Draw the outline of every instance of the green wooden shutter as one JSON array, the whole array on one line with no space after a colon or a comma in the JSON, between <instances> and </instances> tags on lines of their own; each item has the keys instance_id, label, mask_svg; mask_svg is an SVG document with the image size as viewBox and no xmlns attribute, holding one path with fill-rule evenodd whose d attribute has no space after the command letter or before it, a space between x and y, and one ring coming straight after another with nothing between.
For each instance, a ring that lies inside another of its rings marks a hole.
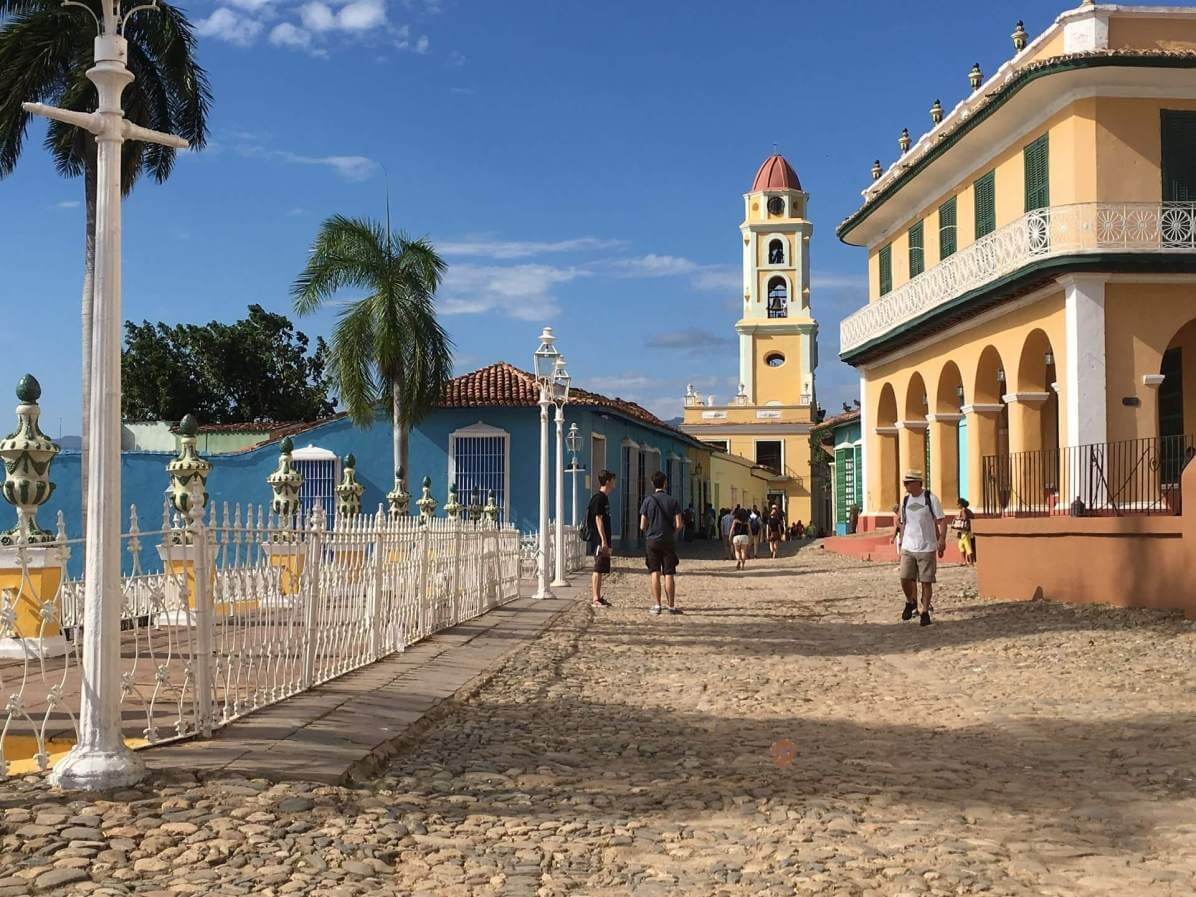
<instances>
[{"instance_id":1,"label":"green wooden shutter","mask_svg":"<svg viewBox=\"0 0 1196 897\"><path fill-rule=\"evenodd\" d=\"M975 238L979 239L995 230L996 215L995 204L995 172L990 172L974 182L975 214Z\"/></svg>"},{"instance_id":2,"label":"green wooden shutter","mask_svg":"<svg viewBox=\"0 0 1196 897\"><path fill-rule=\"evenodd\" d=\"M879 257L879 295L883 296L892 290L892 248L890 243L880 250Z\"/></svg>"},{"instance_id":3,"label":"green wooden shutter","mask_svg":"<svg viewBox=\"0 0 1196 897\"><path fill-rule=\"evenodd\" d=\"M1039 138L1024 148L1025 212L1048 207L1050 203L1049 192L1049 153L1048 134L1044 134Z\"/></svg>"},{"instance_id":4,"label":"green wooden shutter","mask_svg":"<svg viewBox=\"0 0 1196 897\"><path fill-rule=\"evenodd\" d=\"M847 467L852 462L847 451L837 451L835 458L835 522L845 521L847 517L848 500L847 489L848 472Z\"/></svg>"},{"instance_id":5,"label":"green wooden shutter","mask_svg":"<svg viewBox=\"0 0 1196 897\"><path fill-rule=\"evenodd\" d=\"M1163 110L1162 117L1161 153L1163 185L1163 202L1187 202L1196 201L1196 113Z\"/></svg>"},{"instance_id":6,"label":"green wooden shutter","mask_svg":"<svg viewBox=\"0 0 1196 897\"><path fill-rule=\"evenodd\" d=\"M858 475L862 470L862 447L856 446L853 452L853 471L857 474L854 478L854 503L856 507L862 510L863 506L863 487L862 478Z\"/></svg>"},{"instance_id":7,"label":"green wooden shutter","mask_svg":"<svg viewBox=\"0 0 1196 897\"><path fill-rule=\"evenodd\" d=\"M920 221L909 230L909 271L911 279L925 271L924 248L924 223Z\"/></svg>"},{"instance_id":8,"label":"green wooden shutter","mask_svg":"<svg viewBox=\"0 0 1196 897\"><path fill-rule=\"evenodd\" d=\"M938 211L939 217L940 260L945 259L954 254L957 249L957 234L956 230L957 222L956 199L953 197L940 206Z\"/></svg>"}]
</instances>

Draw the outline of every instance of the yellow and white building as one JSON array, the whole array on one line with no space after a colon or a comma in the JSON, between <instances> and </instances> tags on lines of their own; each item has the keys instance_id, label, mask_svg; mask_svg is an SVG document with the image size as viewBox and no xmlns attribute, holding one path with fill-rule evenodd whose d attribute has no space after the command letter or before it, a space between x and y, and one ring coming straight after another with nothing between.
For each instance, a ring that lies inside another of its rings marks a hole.
<instances>
[{"instance_id":1,"label":"yellow and white building","mask_svg":"<svg viewBox=\"0 0 1196 897\"><path fill-rule=\"evenodd\" d=\"M1019 23L1013 34L1015 55L987 79L975 66L970 74L971 92L949 112L937 101L931 106L931 129L914 141L903 133L900 156L887 170L876 164L862 205L837 228L841 240L867 249L870 302L841 323L841 357L859 370L863 417L864 514L874 527L887 523L900 494L901 469L929 467L929 487L951 505L964 494L978 510L984 496L1002 513L1010 500L1044 503L1067 500L1051 483L1059 474L1056 447L1103 445L1196 432L1196 8L1085 4L1066 12L1032 41ZM1009 496L1020 458L1034 458L1057 469L1040 477L1040 495ZM1117 471L1101 471L1114 489Z\"/></svg>"},{"instance_id":2,"label":"yellow and white building","mask_svg":"<svg viewBox=\"0 0 1196 897\"><path fill-rule=\"evenodd\" d=\"M741 227L743 270L742 316L735 326L739 347L739 394L723 405L712 396L702 399L690 386L685 397L683 431L769 471L763 500L783 503L790 520L810 521L810 432L816 409L815 383L817 323L810 314L809 261L813 226L806 217L808 197L791 165L776 153L763 162L748 193L744 195L745 215ZM721 495L721 503L727 507L736 503L730 495ZM759 471L748 485L756 492ZM728 481L736 474L727 468Z\"/></svg>"}]
</instances>

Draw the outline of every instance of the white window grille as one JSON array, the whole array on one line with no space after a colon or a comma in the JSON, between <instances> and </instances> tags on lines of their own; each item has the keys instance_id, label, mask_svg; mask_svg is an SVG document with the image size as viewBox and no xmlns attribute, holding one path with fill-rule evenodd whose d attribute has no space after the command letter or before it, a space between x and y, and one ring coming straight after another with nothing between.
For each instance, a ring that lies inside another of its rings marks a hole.
<instances>
[{"instance_id":1,"label":"white window grille","mask_svg":"<svg viewBox=\"0 0 1196 897\"><path fill-rule=\"evenodd\" d=\"M318 506L322 509L327 522L331 523L335 515L336 503L335 487L338 483L340 462L337 454L312 444L294 451L293 458L296 470L303 476L303 483L300 490L300 508L302 516L306 518Z\"/></svg>"},{"instance_id":2,"label":"white window grille","mask_svg":"<svg viewBox=\"0 0 1196 897\"><path fill-rule=\"evenodd\" d=\"M449 480L456 485L458 501L465 505L486 503L489 493L493 492L503 522L509 518L508 496L509 492L509 434L505 431L479 422L474 426L451 433L449 439Z\"/></svg>"}]
</instances>

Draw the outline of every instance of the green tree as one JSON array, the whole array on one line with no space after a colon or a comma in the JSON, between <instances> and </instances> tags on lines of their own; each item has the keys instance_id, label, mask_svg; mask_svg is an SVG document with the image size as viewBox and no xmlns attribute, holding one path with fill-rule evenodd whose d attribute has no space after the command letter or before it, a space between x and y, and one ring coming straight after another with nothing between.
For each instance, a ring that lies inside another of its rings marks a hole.
<instances>
[{"instance_id":1,"label":"green tree","mask_svg":"<svg viewBox=\"0 0 1196 897\"><path fill-rule=\"evenodd\" d=\"M126 322L126 348L122 356L123 414L126 420L177 420L192 412L204 423L316 420L334 413L336 400L329 397L330 379L326 372L329 349L323 339L317 337L314 352L309 352L309 340L287 317L265 311L260 305L250 305L248 318L229 324L214 321L203 325L175 325Z\"/></svg>"},{"instance_id":2,"label":"green tree","mask_svg":"<svg viewBox=\"0 0 1196 897\"><path fill-rule=\"evenodd\" d=\"M379 404L389 403L393 435L393 463L396 470L408 468L408 431L435 405L452 374L452 342L437 320L433 302L446 266L429 242L390 231L389 216L385 225L368 220L334 216L322 223L308 262L292 287L295 309L301 316L313 313L342 290L351 288L367 293L364 297L348 302L341 311L332 336L331 369L341 399L355 425L366 428L374 422Z\"/></svg>"},{"instance_id":3,"label":"green tree","mask_svg":"<svg viewBox=\"0 0 1196 897\"><path fill-rule=\"evenodd\" d=\"M26 101L44 102L75 111L92 112L97 107L97 93L85 74L92 64L97 21L85 11L57 0L0 0L0 179L12 172L20 157L31 116L20 107ZM122 94L126 118L137 125L178 134L198 150L205 145L210 94L206 72L195 62L195 40L191 24L180 8L160 1L156 10L141 10L122 27L128 45L128 67L136 78ZM90 134L56 121L50 121L45 142L60 174L69 177L83 176L85 217L84 275L81 301L84 502L86 490L94 269L97 172L96 142ZM173 148L131 140L123 145L122 188L127 194L141 177L147 175L162 183L170 176L176 156ZM102 16L101 0L81 0L97 16Z\"/></svg>"}]
</instances>

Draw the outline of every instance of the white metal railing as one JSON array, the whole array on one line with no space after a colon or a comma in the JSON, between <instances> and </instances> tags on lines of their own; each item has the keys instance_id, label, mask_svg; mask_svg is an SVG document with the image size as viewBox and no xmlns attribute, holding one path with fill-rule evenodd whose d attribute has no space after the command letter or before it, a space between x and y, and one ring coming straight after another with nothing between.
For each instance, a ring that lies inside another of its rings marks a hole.
<instances>
[{"instance_id":1,"label":"white metal railing","mask_svg":"<svg viewBox=\"0 0 1196 897\"><path fill-rule=\"evenodd\" d=\"M225 508L220 516L214 507L187 524L164 517L161 530L140 531L134 511L123 539L130 558L123 581L123 612L120 645L122 688L120 713L126 741L154 743L188 735L203 735L236 718L372 662L440 630L464 622L519 596L520 535L513 527L448 519L390 518L382 513L339 519L334 527L324 528L322 512L290 529L260 509ZM77 709L82 686L80 662L83 584L80 580L42 575L47 552L62 569L69 554L83 555L81 540L66 540L60 523L58 540L46 548L18 545L19 582L0 580L0 642L11 656L0 658L0 775L47 768L52 753L68 749L77 737Z\"/></svg>"},{"instance_id":2,"label":"white metal railing","mask_svg":"<svg viewBox=\"0 0 1196 897\"><path fill-rule=\"evenodd\" d=\"M842 320L840 328L841 352L849 352L967 292L993 282L1033 262L1045 259L1102 252L1161 253L1196 253L1196 203L1123 203L1093 202L1049 207L1032 211L966 247L881 298Z\"/></svg>"},{"instance_id":3,"label":"white metal railing","mask_svg":"<svg viewBox=\"0 0 1196 897\"><path fill-rule=\"evenodd\" d=\"M567 524L563 528L565 551L565 572L575 572L581 568L585 560L586 546L579 538L577 528ZM521 577L527 579L535 579L537 575L537 563L539 556L539 535L535 532L522 534L520 541ZM548 545L549 557L549 571L555 571L555 553L556 547L555 526L551 525L549 529Z\"/></svg>"}]
</instances>

